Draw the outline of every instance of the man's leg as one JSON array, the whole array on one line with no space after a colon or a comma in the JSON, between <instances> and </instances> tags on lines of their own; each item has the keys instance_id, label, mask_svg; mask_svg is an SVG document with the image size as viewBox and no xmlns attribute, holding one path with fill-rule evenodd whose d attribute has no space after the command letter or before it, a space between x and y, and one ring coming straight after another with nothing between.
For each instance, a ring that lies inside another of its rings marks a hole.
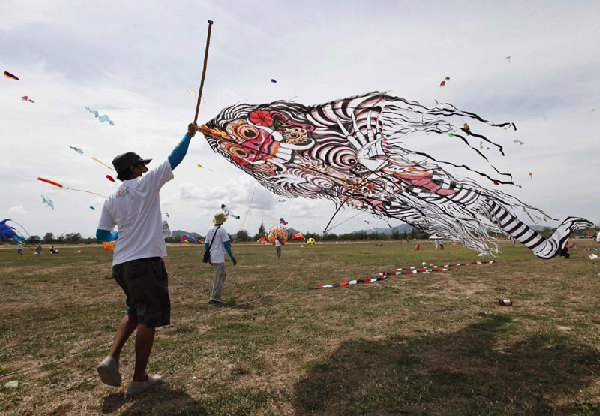
<instances>
[{"instance_id":1,"label":"man's leg","mask_svg":"<svg viewBox=\"0 0 600 416\"><path fill-rule=\"evenodd\" d=\"M138 325L138 319L136 316L128 315L124 315L115 335L109 356L118 362L120 358L120 354L122 349L124 345Z\"/></svg>"},{"instance_id":2,"label":"man's leg","mask_svg":"<svg viewBox=\"0 0 600 416\"><path fill-rule=\"evenodd\" d=\"M212 291L210 300L216 300L220 301L222 292L226 278L225 263L218 263L214 265L214 279Z\"/></svg>"},{"instance_id":3,"label":"man's leg","mask_svg":"<svg viewBox=\"0 0 600 416\"><path fill-rule=\"evenodd\" d=\"M155 329L149 327L144 324L137 325L136 338L136 361L133 379L135 381L147 381L146 370L147 365L152 348L155 334Z\"/></svg>"}]
</instances>

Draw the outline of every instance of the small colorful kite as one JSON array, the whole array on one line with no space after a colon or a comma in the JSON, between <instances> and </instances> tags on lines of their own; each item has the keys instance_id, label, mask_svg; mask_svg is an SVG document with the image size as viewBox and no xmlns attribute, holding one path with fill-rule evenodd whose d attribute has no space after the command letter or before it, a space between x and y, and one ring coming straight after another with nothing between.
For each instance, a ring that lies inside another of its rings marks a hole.
<instances>
[{"instance_id":1,"label":"small colorful kite","mask_svg":"<svg viewBox=\"0 0 600 416\"><path fill-rule=\"evenodd\" d=\"M279 220L281 225L285 226L289 223L283 218L279 218L281 219Z\"/></svg>"},{"instance_id":2,"label":"small colorful kite","mask_svg":"<svg viewBox=\"0 0 600 416\"><path fill-rule=\"evenodd\" d=\"M27 95L23 96L22 95L22 99L23 101L27 101L33 103L35 102L27 96Z\"/></svg>"},{"instance_id":3,"label":"small colorful kite","mask_svg":"<svg viewBox=\"0 0 600 416\"><path fill-rule=\"evenodd\" d=\"M506 56L505 58L510 64L511 60L511 56Z\"/></svg>"},{"instance_id":4,"label":"small colorful kite","mask_svg":"<svg viewBox=\"0 0 600 416\"><path fill-rule=\"evenodd\" d=\"M89 107L85 107L85 109L89 111L90 113L94 114L95 118L99 118L97 119L101 122L107 122L111 125L114 125L114 122L111 120L110 119L108 115L104 115L100 116L98 112L98 111L90 109Z\"/></svg>"},{"instance_id":5,"label":"small colorful kite","mask_svg":"<svg viewBox=\"0 0 600 416\"><path fill-rule=\"evenodd\" d=\"M532 180L532 172L529 172L529 175Z\"/></svg>"},{"instance_id":6,"label":"small colorful kite","mask_svg":"<svg viewBox=\"0 0 600 416\"><path fill-rule=\"evenodd\" d=\"M89 207L91 210L95 210L95 209L93 206L89 206Z\"/></svg>"},{"instance_id":7,"label":"small colorful kite","mask_svg":"<svg viewBox=\"0 0 600 416\"><path fill-rule=\"evenodd\" d=\"M75 151L80 154L83 154L84 153L81 149L74 146L68 146Z\"/></svg>"},{"instance_id":8,"label":"small colorful kite","mask_svg":"<svg viewBox=\"0 0 600 416\"><path fill-rule=\"evenodd\" d=\"M16 76L7 71L4 71L4 76L11 79L18 80L20 79Z\"/></svg>"},{"instance_id":9,"label":"small colorful kite","mask_svg":"<svg viewBox=\"0 0 600 416\"><path fill-rule=\"evenodd\" d=\"M204 167L204 169L208 169L207 170L214 173L214 171L212 169ZM203 167L203 165L201 164L197 164L198 167Z\"/></svg>"},{"instance_id":10,"label":"small colorful kite","mask_svg":"<svg viewBox=\"0 0 600 416\"><path fill-rule=\"evenodd\" d=\"M67 187L57 182L47 179L39 177L37 177L37 180L48 183L57 187L75 191L84 192L100 196L105 198L105 196L91 191Z\"/></svg>"},{"instance_id":11,"label":"small colorful kite","mask_svg":"<svg viewBox=\"0 0 600 416\"><path fill-rule=\"evenodd\" d=\"M441 87L445 86L446 85L446 81L451 79L450 78L450 77L445 76L447 77L443 78L445 79L441 81L440 86Z\"/></svg>"},{"instance_id":12,"label":"small colorful kite","mask_svg":"<svg viewBox=\"0 0 600 416\"><path fill-rule=\"evenodd\" d=\"M43 204L46 204L54 210L53 204L52 200L41 195Z\"/></svg>"},{"instance_id":13,"label":"small colorful kite","mask_svg":"<svg viewBox=\"0 0 600 416\"><path fill-rule=\"evenodd\" d=\"M275 79L271 79L271 83L277 83L277 80Z\"/></svg>"},{"instance_id":14,"label":"small colorful kite","mask_svg":"<svg viewBox=\"0 0 600 416\"><path fill-rule=\"evenodd\" d=\"M232 216L231 217L236 219L240 219L240 216L238 216L231 212L230 211L226 206L225 204L223 204L222 203L221 208L226 217Z\"/></svg>"},{"instance_id":15,"label":"small colorful kite","mask_svg":"<svg viewBox=\"0 0 600 416\"><path fill-rule=\"evenodd\" d=\"M113 182L117 182L115 180L112 176L108 175L106 175L106 177L109 181Z\"/></svg>"}]
</instances>

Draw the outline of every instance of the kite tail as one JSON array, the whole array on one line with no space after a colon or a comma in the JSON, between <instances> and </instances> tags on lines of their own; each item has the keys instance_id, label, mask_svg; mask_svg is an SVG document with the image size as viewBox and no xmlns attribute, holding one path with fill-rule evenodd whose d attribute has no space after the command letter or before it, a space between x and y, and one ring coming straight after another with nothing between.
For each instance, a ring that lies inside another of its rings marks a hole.
<instances>
[{"instance_id":1,"label":"kite tail","mask_svg":"<svg viewBox=\"0 0 600 416\"><path fill-rule=\"evenodd\" d=\"M492 218L504 232L510 235L533 251L536 256L545 259L550 259L558 254L563 255L568 258L569 255L565 246L567 240L571 233L579 229L593 227L593 224L587 220L577 217L569 217L565 219L549 238L545 238L530 228L502 206L494 201L489 201L488 205Z\"/></svg>"}]
</instances>

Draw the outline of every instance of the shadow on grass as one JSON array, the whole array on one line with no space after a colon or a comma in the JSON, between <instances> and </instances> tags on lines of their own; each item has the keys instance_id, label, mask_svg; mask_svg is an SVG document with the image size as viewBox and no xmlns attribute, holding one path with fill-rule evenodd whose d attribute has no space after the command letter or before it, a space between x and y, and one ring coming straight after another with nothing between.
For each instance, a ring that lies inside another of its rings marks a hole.
<instances>
[{"instance_id":1,"label":"shadow on grass","mask_svg":"<svg viewBox=\"0 0 600 416\"><path fill-rule=\"evenodd\" d=\"M309 375L295 385L295 406L297 414L456 414L467 415L490 414L599 414L598 399L590 396L587 400L575 398L580 390L593 383L598 374L600 353L584 345L569 345L567 336L556 332L539 333L500 350L496 345L511 318L499 315L486 315L484 319L453 333L406 337L396 337L381 341L359 340L344 343L326 360L309 363Z\"/></svg>"},{"instance_id":2,"label":"shadow on grass","mask_svg":"<svg viewBox=\"0 0 600 416\"><path fill-rule=\"evenodd\" d=\"M104 398L102 409L102 414L108 414L117 413L121 415L204 415L209 414L203 405L195 400L185 392L170 389L167 384L162 384L152 390L130 399L125 397L123 393L115 394L117 393L110 394ZM121 412L121 407L127 407Z\"/></svg>"}]
</instances>

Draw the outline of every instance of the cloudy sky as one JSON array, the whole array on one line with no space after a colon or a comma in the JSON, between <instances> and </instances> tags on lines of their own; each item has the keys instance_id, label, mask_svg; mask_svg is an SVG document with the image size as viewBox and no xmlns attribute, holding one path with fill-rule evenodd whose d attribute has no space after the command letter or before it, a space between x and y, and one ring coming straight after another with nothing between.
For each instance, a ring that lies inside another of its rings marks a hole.
<instances>
[{"instance_id":1,"label":"cloudy sky","mask_svg":"<svg viewBox=\"0 0 600 416\"><path fill-rule=\"evenodd\" d=\"M493 161L503 170L510 171L522 188L508 187L502 189L545 211L556 219L578 214L600 224L599 194L600 160L600 39L600 3L596 1L329 1L106 1L98 2L1 0L0 5L0 68L20 77L20 81L0 78L0 139L2 146L0 217L15 219L32 234L80 232L84 236L94 236L104 198L83 192L61 190L35 180L39 175L71 187L108 195L118 186L104 177L115 174L90 158L95 157L108 164L120 152L135 151L158 162L165 159L184 134L195 113L195 98L187 89L197 90L200 83L208 19L214 20L207 73L199 122L209 121L222 108L235 103L260 103L286 99L309 105L377 90L431 105L438 99L497 122L514 121L518 132L494 131L492 138L505 146L507 156ZM321 233L334 211L333 201L298 199L281 202L251 178L211 151L200 133L193 140L187 156L161 194L163 214L168 212L171 228L205 233L222 202L243 218L226 223L231 234L243 227L255 235L262 220L268 228L283 217L296 229ZM364 219L383 227L386 222L347 210L337 215L335 233L365 228ZM86 106L110 116L116 125L101 123L85 110ZM53 200L54 210L43 204L40 194ZM438 84L446 75L452 77L443 89ZM81 148L85 153L79 156L69 146ZM27 94L35 103L20 100Z\"/></svg>"}]
</instances>

